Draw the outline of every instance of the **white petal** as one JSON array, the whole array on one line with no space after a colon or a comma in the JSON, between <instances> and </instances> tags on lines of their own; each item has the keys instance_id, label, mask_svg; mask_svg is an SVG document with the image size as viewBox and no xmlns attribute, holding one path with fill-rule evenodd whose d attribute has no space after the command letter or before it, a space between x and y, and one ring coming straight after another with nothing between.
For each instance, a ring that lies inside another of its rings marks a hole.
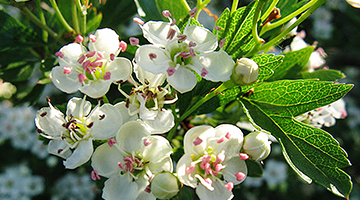
<instances>
[{"instance_id":1,"label":"white petal","mask_svg":"<svg viewBox=\"0 0 360 200\"><path fill-rule=\"evenodd\" d=\"M211 140L211 143L210 140L208 146L215 148L216 153L220 153L223 149L224 150L227 156L238 155L242 146L243 140L244 139L242 131L237 127L233 125L229 124L224 124L217 126L215 129L216 133L215 140ZM222 138L226 139L222 142L217 144L217 140ZM226 136L229 132L231 138L227 140Z\"/></svg>"},{"instance_id":2,"label":"white petal","mask_svg":"<svg viewBox=\"0 0 360 200\"><path fill-rule=\"evenodd\" d=\"M172 161L170 156L166 157L164 159L157 163L151 163L153 162L148 163L147 167L149 167L150 171L154 174L156 174L160 172L166 171L171 172L173 171L173 161Z\"/></svg>"},{"instance_id":3,"label":"white petal","mask_svg":"<svg viewBox=\"0 0 360 200\"><path fill-rule=\"evenodd\" d=\"M184 150L185 154L189 154L202 155L207 147L207 139L215 137L215 129L212 127L208 125L200 125L202 126L197 126L192 128L185 134L184 139ZM198 139L196 138L200 138L202 141L200 144L196 145L193 143Z\"/></svg>"},{"instance_id":4,"label":"white petal","mask_svg":"<svg viewBox=\"0 0 360 200\"><path fill-rule=\"evenodd\" d=\"M116 137L116 139L120 147L125 151L129 153L140 153L144 145L143 138L151 135L150 134L150 133L146 126L146 125L141 122L137 121L132 121L123 125L118 133Z\"/></svg>"},{"instance_id":5,"label":"white petal","mask_svg":"<svg viewBox=\"0 0 360 200\"><path fill-rule=\"evenodd\" d=\"M72 152L71 152L69 147L67 143L65 141L61 140L51 140L48 144L47 151L48 149L48 153L58 156L64 159L65 159L71 156Z\"/></svg>"},{"instance_id":6,"label":"white petal","mask_svg":"<svg viewBox=\"0 0 360 200\"><path fill-rule=\"evenodd\" d=\"M144 123L148 125L151 131L151 134L160 134L168 132L175 124L174 121L174 117L171 111L163 109L161 110L163 111L159 111L158 110L157 115L154 120L143 120Z\"/></svg>"},{"instance_id":7,"label":"white petal","mask_svg":"<svg viewBox=\"0 0 360 200\"><path fill-rule=\"evenodd\" d=\"M35 123L38 129L39 129L47 135L55 137L60 137L62 132L67 131L62 125L62 124L66 123L66 122L64 118L64 114L60 111L54 108L55 107L49 108L51 107L44 107L46 108L42 108L38 111L37 112L35 120Z\"/></svg>"},{"instance_id":8,"label":"white petal","mask_svg":"<svg viewBox=\"0 0 360 200\"><path fill-rule=\"evenodd\" d=\"M360 0L346 0L347 3L356 8L360 8Z\"/></svg>"},{"instance_id":9,"label":"white petal","mask_svg":"<svg viewBox=\"0 0 360 200\"><path fill-rule=\"evenodd\" d=\"M61 52L64 56L64 57L58 59L59 63L60 66L65 67L74 67L73 64L74 66L77 62L77 61L82 54L86 52L86 49L81 45L77 43L71 43L69 44L64 46L58 51Z\"/></svg>"},{"instance_id":10,"label":"white petal","mask_svg":"<svg viewBox=\"0 0 360 200\"><path fill-rule=\"evenodd\" d=\"M197 180L193 175L189 174L186 173L186 169L191 165L192 160L190 154L184 154L180 159L177 164L176 166L177 168L176 170L177 176L180 182L184 184L193 188L196 188L198 180L197 182Z\"/></svg>"},{"instance_id":11,"label":"white petal","mask_svg":"<svg viewBox=\"0 0 360 200\"><path fill-rule=\"evenodd\" d=\"M113 81L117 81L121 80L126 81L130 76L132 72L132 65L130 60L126 58L121 57L117 57L111 62L110 62L106 71L110 72L111 74L110 79Z\"/></svg>"},{"instance_id":12,"label":"white petal","mask_svg":"<svg viewBox=\"0 0 360 200\"><path fill-rule=\"evenodd\" d=\"M293 40L290 45L290 47L292 51L296 51L306 47L309 46L303 39L303 38L299 36L295 36L293 39Z\"/></svg>"},{"instance_id":13,"label":"white petal","mask_svg":"<svg viewBox=\"0 0 360 200\"><path fill-rule=\"evenodd\" d=\"M74 97L68 101L66 114L67 114L68 118L71 115L77 118L81 118L80 119L86 116L90 113L91 108L91 104L90 102L80 98Z\"/></svg>"},{"instance_id":14,"label":"white petal","mask_svg":"<svg viewBox=\"0 0 360 200\"><path fill-rule=\"evenodd\" d=\"M120 42L119 41L119 37L117 33L113 30L108 28L102 28L104 29L99 29L95 32L96 40L95 42L89 41L89 45L88 46L91 51L98 51L103 52L106 58L109 59L111 53L114 54L118 51Z\"/></svg>"},{"instance_id":15,"label":"white petal","mask_svg":"<svg viewBox=\"0 0 360 200\"><path fill-rule=\"evenodd\" d=\"M143 172L144 173L141 173L136 177L139 178L135 181L138 186L138 195L136 199L137 200L154 200L156 199L154 195L145 191L146 188L149 184L149 177Z\"/></svg>"},{"instance_id":16,"label":"white petal","mask_svg":"<svg viewBox=\"0 0 360 200\"><path fill-rule=\"evenodd\" d=\"M184 93L189 91L193 89L195 86L197 82L197 80L196 76L193 72L188 69L184 67L180 66L175 72L175 73L170 76L167 75L167 79L171 86L181 93Z\"/></svg>"},{"instance_id":17,"label":"white petal","mask_svg":"<svg viewBox=\"0 0 360 200\"><path fill-rule=\"evenodd\" d=\"M70 74L65 74L64 71L64 67L58 66L57 66L53 68L51 72L52 81L55 86L62 91L68 93L73 93L77 91L81 86L81 84L78 79L78 73L74 70L72 70Z\"/></svg>"},{"instance_id":18,"label":"white petal","mask_svg":"<svg viewBox=\"0 0 360 200\"><path fill-rule=\"evenodd\" d=\"M190 43L190 41L197 43L195 47L193 47L195 51L202 53L202 52L206 52L215 50L217 47L217 38L212 32L207 29L206 28L194 25L193 25L186 27L183 34L187 35L187 39Z\"/></svg>"},{"instance_id":19,"label":"white petal","mask_svg":"<svg viewBox=\"0 0 360 200\"><path fill-rule=\"evenodd\" d=\"M220 179L216 178L213 181L212 185L215 189L212 191L209 190L201 184L200 183L196 189L196 193L201 200L217 200L222 199L226 200L234 198L232 192L226 189L224 185L224 183L222 183Z\"/></svg>"},{"instance_id":20,"label":"white petal","mask_svg":"<svg viewBox=\"0 0 360 200\"><path fill-rule=\"evenodd\" d=\"M142 28L144 37L151 43L156 45L165 46L169 40L167 38L166 40L170 28L174 29L176 32L173 39L177 39L177 36L180 32L179 28L175 25L171 26L169 22L155 21L148 21L140 28Z\"/></svg>"},{"instance_id":21,"label":"white petal","mask_svg":"<svg viewBox=\"0 0 360 200\"><path fill-rule=\"evenodd\" d=\"M99 98L105 95L108 91L112 82L111 80L97 79L99 80L94 81L90 81L92 82L88 85L82 86L79 90L83 93L91 97L92 98Z\"/></svg>"},{"instance_id":22,"label":"white petal","mask_svg":"<svg viewBox=\"0 0 360 200\"><path fill-rule=\"evenodd\" d=\"M239 156L234 156L229 159L227 159L224 161L224 165L226 165L226 168L222 170L227 172L223 174L224 178L227 182L233 182L235 186L236 185L239 184L245 180L244 178L242 181L237 181L235 175L235 174L239 172L243 172L246 176L247 174L247 168L246 163L243 159L242 161Z\"/></svg>"},{"instance_id":23,"label":"white petal","mask_svg":"<svg viewBox=\"0 0 360 200\"><path fill-rule=\"evenodd\" d=\"M92 159L91 166L97 171L99 175L106 177L110 177L110 176L119 172L120 168L117 163L123 161L124 155L123 156L116 146L110 147L106 142L95 149Z\"/></svg>"},{"instance_id":24,"label":"white petal","mask_svg":"<svg viewBox=\"0 0 360 200\"><path fill-rule=\"evenodd\" d=\"M102 198L108 200L134 200L137 198L138 194L138 185L130 180L132 179L127 173L123 175L115 175L109 178L105 183L103 190Z\"/></svg>"},{"instance_id":25,"label":"white petal","mask_svg":"<svg viewBox=\"0 0 360 200\"><path fill-rule=\"evenodd\" d=\"M95 109L91 114L90 118L87 120L87 124L93 122L93 126L91 128L91 134L94 139L99 140L103 140L107 139L116 135L123 123L122 117L119 111L112 105L107 103L99 107L95 108Z\"/></svg>"},{"instance_id":26,"label":"white petal","mask_svg":"<svg viewBox=\"0 0 360 200\"><path fill-rule=\"evenodd\" d=\"M140 104L139 113L139 115L140 119L147 120L154 120L158 113L158 110L151 110L146 107L146 103L148 99L144 99L144 98L139 92L136 97Z\"/></svg>"},{"instance_id":27,"label":"white petal","mask_svg":"<svg viewBox=\"0 0 360 200\"><path fill-rule=\"evenodd\" d=\"M164 50L153 45L143 45L138 48L135 55L135 60L136 64L137 64L145 70L155 74L164 73L165 73L169 66L169 63L172 62L169 56ZM151 59L149 55L150 54L155 54L156 58Z\"/></svg>"},{"instance_id":28,"label":"white petal","mask_svg":"<svg viewBox=\"0 0 360 200\"><path fill-rule=\"evenodd\" d=\"M130 121L136 121L134 120L138 119L137 115L132 115L134 116L129 115L129 112L127 107L126 106L126 102L120 102L113 106L121 113L121 115L123 120L123 124L124 124ZM132 106L131 104L128 106Z\"/></svg>"},{"instance_id":29,"label":"white petal","mask_svg":"<svg viewBox=\"0 0 360 200\"><path fill-rule=\"evenodd\" d=\"M218 52L214 52L201 54L192 58L192 66L191 68L195 70L200 76L204 67L208 72L209 73L204 76L205 79L210 80L215 82L220 81L224 82L230 79L230 76L235 63L229 55L224 51L220 51Z\"/></svg>"},{"instance_id":30,"label":"white petal","mask_svg":"<svg viewBox=\"0 0 360 200\"><path fill-rule=\"evenodd\" d=\"M92 140L88 139L90 140L84 140L80 141L78 146L77 147L73 152L71 156L66 159L67 160L63 162L64 166L68 169L74 169L87 162L90 158L93 152L93 149Z\"/></svg>"},{"instance_id":31,"label":"white petal","mask_svg":"<svg viewBox=\"0 0 360 200\"><path fill-rule=\"evenodd\" d=\"M153 163L157 163L164 159L165 157L169 157L172 152L173 154L172 148L169 143L169 142L166 138L159 136L152 136L148 137L144 137L152 142L148 146L144 146L144 148L142 154L144 160L149 161Z\"/></svg>"},{"instance_id":32,"label":"white petal","mask_svg":"<svg viewBox=\"0 0 360 200\"><path fill-rule=\"evenodd\" d=\"M154 74L150 72L146 71L138 65L136 64L134 64L134 71L138 80L144 85L146 79L149 83L149 86L152 87L156 87L160 85L161 86L164 82L166 78L167 77L163 75L165 74Z\"/></svg>"}]
</instances>

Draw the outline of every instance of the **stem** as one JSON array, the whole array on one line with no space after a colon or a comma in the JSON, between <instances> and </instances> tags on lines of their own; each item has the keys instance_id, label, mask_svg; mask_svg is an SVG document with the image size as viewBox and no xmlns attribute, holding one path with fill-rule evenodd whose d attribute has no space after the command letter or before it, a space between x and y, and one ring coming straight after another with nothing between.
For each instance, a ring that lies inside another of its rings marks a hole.
<instances>
[{"instance_id":1,"label":"stem","mask_svg":"<svg viewBox=\"0 0 360 200\"><path fill-rule=\"evenodd\" d=\"M289 21L293 18L304 12L306 10L312 6L319 1L317 0L312 0L294 12L287 16L273 23L269 23L264 26L262 31L261 31L262 33L273 29Z\"/></svg>"},{"instance_id":2,"label":"stem","mask_svg":"<svg viewBox=\"0 0 360 200\"><path fill-rule=\"evenodd\" d=\"M238 6L239 0L233 0L233 3L232 4L230 16L232 16L232 14L236 11Z\"/></svg>"},{"instance_id":3,"label":"stem","mask_svg":"<svg viewBox=\"0 0 360 200\"><path fill-rule=\"evenodd\" d=\"M57 17L68 32L73 33L75 32L73 28L69 25L63 16L55 0L49 0L54 10Z\"/></svg>"},{"instance_id":4,"label":"stem","mask_svg":"<svg viewBox=\"0 0 360 200\"><path fill-rule=\"evenodd\" d=\"M63 44L66 44L66 41L64 40L55 32L49 27L48 26L43 24L28 8L20 4L16 3L13 3L11 4L21 10L26 17L38 26L49 33L50 37L51 36L58 41Z\"/></svg>"},{"instance_id":5,"label":"stem","mask_svg":"<svg viewBox=\"0 0 360 200\"><path fill-rule=\"evenodd\" d=\"M267 17L268 17L275 7L279 1L280 0L273 0L270 5L266 11L262 16L261 18L261 22L265 21Z\"/></svg>"},{"instance_id":6,"label":"stem","mask_svg":"<svg viewBox=\"0 0 360 200\"><path fill-rule=\"evenodd\" d=\"M208 4L212 1L210 0L201 1L203 0L197 0L197 7L196 5L197 9L197 12L195 16L195 19L198 20L199 15L202 9L208 5L206 4Z\"/></svg>"},{"instance_id":7,"label":"stem","mask_svg":"<svg viewBox=\"0 0 360 200\"><path fill-rule=\"evenodd\" d=\"M79 34L80 33L80 29L78 17L78 13L77 9L76 4L71 4L72 8L71 7L72 11L72 18L74 26L74 28L76 32L76 34Z\"/></svg>"},{"instance_id":8,"label":"stem","mask_svg":"<svg viewBox=\"0 0 360 200\"><path fill-rule=\"evenodd\" d=\"M0 3L6 5L11 5L11 3L7 1L1 0L0 1Z\"/></svg>"},{"instance_id":9,"label":"stem","mask_svg":"<svg viewBox=\"0 0 360 200\"><path fill-rule=\"evenodd\" d=\"M229 88L234 86L232 81L228 81L223 83L217 88L208 94L203 98L201 99L194 105L184 113L181 117L176 120L175 126L171 129L167 136L167 138L170 142L173 137L178 127L184 119L185 119L195 111L203 104L223 91Z\"/></svg>"},{"instance_id":10,"label":"stem","mask_svg":"<svg viewBox=\"0 0 360 200\"><path fill-rule=\"evenodd\" d=\"M40 20L42 23L42 24L46 25L46 22L44 14L40 5L41 1L42 0L35 0L36 5L39 15ZM44 30L42 30L43 41L46 43L48 42L48 32L47 32Z\"/></svg>"},{"instance_id":11,"label":"stem","mask_svg":"<svg viewBox=\"0 0 360 200\"><path fill-rule=\"evenodd\" d=\"M86 19L87 11L86 6L83 6L80 1L81 0L75 0L76 6L79 11L80 11L81 15L81 35L85 36L86 32Z\"/></svg>"},{"instance_id":12,"label":"stem","mask_svg":"<svg viewBox=\"0 0 360 200\"><path fill-rule=\"evenodd\" d=\"M109 101L106 95L105 95L101 98L103 98L103 102L105 103L109 103Z\"/></svg>"},{"instance_id":13,"label":"stem","mask_svg":"<svg viewBox=\"0 0 360 200\"><path fill-rule=\"evenodd\" d=\"M263 40L259 37L258 32L258 26L257 26L259 18L260 18L261 10L263 6L266 3L263 1L259 1L257 0L258 2L253 18L252 27L252 36L254 40L255 44L251 51L246 54L245 57L248 57L253 55L257 53L259 48L263 42Z\"/></svg>"},{"instance_id":14,"label":"stem","mask_svg":"<svg viewBox=\"0 0 360 200\"><path fill-rule=\"evenodd\" d=\"M259 48L259 51L265 50L270 48L277 42L284 37L292 30L301 23L308 17L317 9L328 0L312 0L312 1L308 3L315 2L311 8L310 8L299 17L294 24L293 24L280 34Z\"/></svg>"}]
</instances>

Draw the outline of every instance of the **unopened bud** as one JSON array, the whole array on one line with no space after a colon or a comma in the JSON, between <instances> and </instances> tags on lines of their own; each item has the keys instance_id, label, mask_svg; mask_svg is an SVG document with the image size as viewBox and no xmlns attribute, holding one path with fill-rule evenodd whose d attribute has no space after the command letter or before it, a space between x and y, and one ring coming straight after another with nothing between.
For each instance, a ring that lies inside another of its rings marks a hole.
<instances>
[{"instance_id":1,"label":"unopened bud","mask_svg":"<svg viewBox=\"0 0 360 200\"><path fill-rule=\"evenodd\" d=\"M259 71L258 65L252 60L248 58L242 58L237 60L236 64L233 69L233 74L232 72L231 78L236 84L243 85L249 85L256 82L258 77Z\"/></svg>"},{"instance_id":2,"label":"unopened bud","mask_svg":"<svg viewBox=\"0 0 360 200\"><path fill-rule=\"evenodd\" d=\"M244 139L243 149L244 153L248 154L249 155L251 160L259 161L263 160L270 154L271 148L270 146L271 142L268 137L267 133L262 132L258 131L255 131L248 134Z\"/></svg>"},{"instance_id":3,"label":"unopened bud","mask_svg":"<svg viewBox=\"0 0 360 200\"><path fill-rule=\"evenodd\" d=\"M151 181L151 191L154 196L159 199L168 199L176 195L179 191L179 187L178 180L172 173L168 172L161 172L163 173L158 173Z\"/></svg>"}]
</instances>

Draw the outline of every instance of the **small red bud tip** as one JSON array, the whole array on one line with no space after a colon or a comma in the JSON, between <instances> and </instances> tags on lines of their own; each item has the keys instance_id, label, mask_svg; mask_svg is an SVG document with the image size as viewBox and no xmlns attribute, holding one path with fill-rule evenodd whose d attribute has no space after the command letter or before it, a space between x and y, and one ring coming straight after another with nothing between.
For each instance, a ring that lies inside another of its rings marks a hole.
<instances>
[{"instance_id":1,"label":"small red bud tip","mask_svg":"<svg viewBox=\"0 0 360 200\"><path fill-rule=\"evenodd\" d=\"M249 155L244 153L239 153L240 158L241 160L245 160L249 159Z\"/></svg>"},{"instance_id":2,"label":"small red bud tip","mask_svg":"<svg viewBox=\"0 0 360 200\"><path fill-rule=\"evenodd\" d=\"M224 44L225 46L226 38L224 38L220 41L219 46L221 48L223 48Z\"/></svg>"},{"instance_id":3,"label":"small red bud tip","mask_svg":"<svg viewBox=\"0 0 360 200\"><path fill-rule=\"evenodd\" d=\"M116 140L112 138L110 138L110 140L109 138L107 142L110 147L112 147L115 143L116 145Z\"/></svg>"},{"instance_id":4,"label":"small red bud tip","mask_svg":"<svg viewBox=\"0 0 360 200\"><path fill-rule=\"evenodd\" d=\"M162 14L165 18L169 18L171 15L171 14L169 10L164 10L163 12L162 10Z\"/></svg>"},{"instance_id":5,"label":"small red bud tip","mask_svg":"<svg viewBox=\"0 0 360 200\"><path fill-rule=\"evenodd\" d=\"M237 181L241 181L240 182L244 180L246 176L243 172L239 172L235 174Z\"/></svg>"},{"instance_id":6,"label":"small red bud tip","mask_svg":"<svg viewBox=\"0 0 360 200\"><path fill-rule=\"evenodd\" d=\"M93 170L91 173L91 179L95 181L98 180L100 180L100 177L97 171Z\"/></svg>"},{"instance_id":7,"label":"small red bud tip","mask_svg":"<svg viewBox=\"0 0 360 200\"><path fill-rule=\"evenodd\" d=\"M140 25L143 25L144 23L144 21L137 17L133 18L133 21Z\"/></svg>"},{"instance_id":8,"label":"small red bud tip","mask_svg":"<svg viewBox=\"0 0 360 200\"><path fill-rule=\"evenodd\" d=\"M225 184L225 188L230 191L232 191L233 187L234 189L234 184L231 182L227 182L229 183Z\"/></svg>"},{"instance_id":9,"label":"small red bud tip","mask_svg":"<svg viewBox=\"0 0 360 200\"><path fill-rule=\"evenodd\" d=\"M91 34L90 33L89 38L91 41L92 42L96 42L96 38L97 39L95 35Z\"/></svg>"},{"instance_id":10,"label":"small red bud tip","mask_svg":"<svg viewBox=\"0 0 360 200\"><path fill-rule=\"evenodd\" d=\"M64 57L64 54L61 52L59 51L55 53L55 56L62 58Z\"/></svg>"}]
</instances>

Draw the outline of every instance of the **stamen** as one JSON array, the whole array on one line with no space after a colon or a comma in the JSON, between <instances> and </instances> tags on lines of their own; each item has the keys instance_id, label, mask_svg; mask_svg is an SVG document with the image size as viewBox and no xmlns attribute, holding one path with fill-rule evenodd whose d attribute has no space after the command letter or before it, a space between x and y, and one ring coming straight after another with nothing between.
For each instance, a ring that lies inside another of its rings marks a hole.
<instances>
[{"instance_id":1,"label":"stamen","mask_svg":"<svg viewBox=\"0 0 360 200\"><path fill-rule=\"evenodd\" d=\"M80 83L82 83L86 80L86 76L82 73L80 73L79 75L78 73L78 78Z\"/></svg>"},{"instance_id":2,"label":"stamen","mask_svg":"<svg viewBox=\"0 0 360 200\"><path fill-rule=\"evenodd\" d=\"M189 47L195 47L196 45L196 43L192 41L189 42Z\"/></svg>"},{"instance_id":3,"label":"stamen","mask_svg":"<svg viewBox=\"0 0 360 200\"><path fill-rule=\"evenodd\" d=\"M39 133L43 133L44 132L40 129L37 129L38 134Z\"/></svg>"},{"instance_id":4,"label":"stamen","mask_svg":"<svg viewBox=\"0 0 360 200\"><path fill-rule=\"evenodd\" d=\"M55 56L62 58L64 57L64 54L61 52L59 51L55 53Z\"/></svg>"},{"instance_id":5,"label":"stamen","mask_svg":"<svg viewBox=\"0 0 360 200\"><path fill-rule=\"evenodd\" d=\"M178 55L185 59L189 58L190 57L190 53L188 53L185 51L182 52Z\"/></svg>"},{"instance_id":6,"label":"stamen","mask_svg":"<svg viewBox=\"0 0 360 200\"><path fill-rule=\"evenodd\" d=\"M203 141L201 138L197 137L193 143L195 146L196 146L200 145Z\"/></svg>"},{"instance_id":7,"label":"stamen","mask_svg":"<svg viewBox=\"0 0 360 200\"><path fill-rule=\"evenodd\" d=\"M226 156L224 151L222 151L217 155L216 160L217 163L222 162L225 160Z\"/></svg>"},{"instance_id":8,"label":"stamen","mask_svg":"<svg viewBox=\"0 0 360 200\"><path fill-rule=\"evenodd\" d=\"M221 48L223 48L224 44L225 46L226 38L224 38L220 41L219 46Z\"/></svg>"},{"instance_id":9,"label":"stamen","mask_svg":"<svg viewBox=\"0 0 360 200\"><path fill-rule=\"evenodd\" d=\"M82 64L86 57L87 56L83 55L76 61L80 64Z\"/></svg>"},{"instance_id":10,"label":"stamen","mask_svg":"<svg viewBox=\"0 0 360 200\"><path fill-rule=\"evenodd\" d=\"M124 170L124 164L121 162L119 162L117 163L120 168Z\"/></svg>"},{"instance_id":11,"label":"stamen","mask_svg":"<svg viewBox=\"0 0 360 200\"><path fill-rule=\"evenodd\" d=\"M63 150L64 149L58 149L57 153L60 154Z\"/></svg>"},{"instance_id":12,"label":"stamen","mask_svg":"<svg viewBox=\"0 0 360 200\"><path fill-rule=\"evenodd\" d=\"M47 112L44 112L39 115L42 117L43 117L47 115Z\"/></svg>"},{"instance_id":13,"label":"stamen","mask_svg":"<svg viewBox=\"0 0 360 200\"><path fill-rule=\"evenodd\" d=\"M86 57L89 57L87 58L92 57L96 54L96 51L89 51L86 53Z\"/></svg>"},{"instance_id":14,"label":"stamen","mask_svg":"<svg viewBox=\"0 0 360 200\"><path fill-rule=\"evenodd\" d=\"M152 60L152 61L157 58L157 55L154 53L150 53L149 56L150 60Z\"/></svg>"},{"instance_id":15,"label":"stamen","mask_svg":"<svg viewBox=\"0 0 360 200\"><path fill-rule=\"evenodd\" d=\"M70 74L72 70L72 68L70 67L65 67L63 68L64 74Z\"/></svg>"},{"instance_id":16,"label":"stamen","mask_svg":"<svg viewBox=\"0 0 360 200\"><path fill-rule=\"evenodd\" d=\"M130 43L132 46L136 46L139 45L139 39L134 37L130 37L129 39Z\"/></svg>"},{"instance_id":17,"label":"stamen","mask_svg":"<svg viewBox=\"0 0 360 200\"><path fill-rule=\"evenodd\" d=\"M96 42L97 39L95 35L91 34L90 33L89 38L92 42Z\"/></svg>"},{"instance_id":18,"label":"stamen","mask_svg":"<svg viewBox=\"0 0 360 200\"><path fill-rule=\"evenodd\" d=\"M195 7L189 11L190 18L191 16L192 18L195 17L195 16L197 12L197 7Z\"/></svg>"},{"instance_id":19,"label":"stamen","mask_svg":"<svg viewBox=\"0 0 360 200\"><path fill-rule=\"evenodd\" d=\"M91 128L93 126L94 122L92 122L86 126L88 127L86 128Z\"/></svg>"},{"instance_id":20,"label":"stamen","mask_svg":"<svg viewBox=\"0 0 360 200\"><path fill-rule=\"evenodd\" d=\"M218 31L222 29L221 27L217 26L215 26L214 29Z\"/></svg>"},{"instance_id":21,"label":"stamen","mask_svg":"<svg viewBox=\"0 0 360 200\"><path fill-rule=\"evenodd\" d=\"M98 57L102 59L105 57L103 53L101 52L97 52Z\"/></svg>"},{"instance_id":22,"label":"stamen","mask_svg":"<svg viewBox=\"0 0 360 200\"><path fill-rule=\"evenodd\" d=\"M202 77L206 76L209 72L204 68L202 68L201 75Z\"/></svg>"},{"instance_id":23,"label":"stamen","mask_svg":"<svg viewBox=\"0 0 360 200\"><path fill-rule=\"evenodd\" d=\"M218 140L217 141L218 144L224 142L225 141L225 137L223 137ZM204 68L203 67L203 69L204 69Z\"/></svg>"},{"instance_id":24,"label":"stamen","mask_svg":"<svg viewBox=\"0 0 360 200\"><path fill-rule=\"evenodd\" d=\"M187 36L185 35L177 35L177 38L180 38L178 40L181 42L185 41L187 38Z\"/></svg>"},{"instance_id":25,"label":"stamen","mask_svg":"<svg viewBox=\"0 0 360 200\"><path fill-rule=\"evenodd\" d=\"M249 155L245 153L239 153L240 158L241 160L245 160L249 159Z\"/></svg>"},{"instance_id":26,"label":"stamen","mask_svg":"<svg viewBox=\"0 0 360 200\"><path fill-rule=\"evenodd\" d=\"M110 59L112 62L115 58L115 54L111 53L110 55Z\"/></svg>"},{"instance_id":27,"label":"stamen","mask_svg":"<svg viewBox=\"0 0 360 200\"><path fill-rule=\"evenodd\" d=\"M163 12L162 10L162 14L165 18L169 18L171 15L171 14L169 10L164 10Z\"/></svg>"},{"instance_id":28,"label":"stamen","mask_svg":"<svg viewBox=\"0 0 360 200\"><path fill-rule=\"evenodd\" d=\"M110 138L110 140L109 138L107 142L110 147L112 147L115 143L116 145L116 140L112 138Z\"/></svg>"},{"instance_id":29,"label":"stamen","mask_svg":"<svg viewBox=\"0 0 360 200\"><path fill-rule=\"evenodd\" d=\"M106 80L109 80L111 77L111 72L106 72L106 74L102 77Z\"/></svg>"},{"instance_id":30,"label":"stamen","mask_svg":"<svg viewBox=\"0 0 360 200\"><path fill-rule=\"evenodd\" d=\"M151 193L151 189L149 185L147 186L146 187L144 191L148 193Z\"/></svg>"},{"instance_id":31,"label":"stamen","mask_svg":"<svg viewBox=\"0 0 360 200\"><path fill-rule=\"evenodd\" d=\"M226 138L230 140L231 138L232 140L232 136L228 131L225 136Z\"/></svg>"},{"instance_id":32,"label":"stamen","mask_svg":"<svg viewBox=\"0 0 360 200\"><path fill-rule=\"evenodd\" d=\"M218 163L220 164L216 164L215 169L216 172L220 172L221 170L225 168L225 165Z\"/></svg>"},{"instance_id":33,"label":"stamen","mask_svg":"<svg viewBox=\"0 0 360 200\"><path fill-rule=\"evenodd\" d=\"M192 164L188 167L187 166L185 173L189 175L190 174L195 171L195 166L196 165Z\"/></svg>"},{"instance_id":34,"label":"stamen","mask_svg":"<svg viewBox=\"0 0 360 200\"><path fill-rule=\"evenodd\" d=\"M119 46L119 48L121 52L125 52L127 48L127 43L125 41L121 40Z\"/></svg>"},{"instance_id":35,"label":"stamen","mask_svg":"<svg viewBox=\"0 0 360 200\"><path fill-rule=\"evenodd\" d=\"M246 176L243 172L239 172L235 174L237 181L243 181Z\"/></svg>"},{"instance_id":36,"label":"stamen","mask_svg":"<svg viewBox=\"0 0 360 200\"><path fill-rule=\"evenodd\" d=\"M171 76L175 73L176 69L172 67L170 67L166 70L168 74L168 76Z\"/></svg>"},{"instance_id":37,"label":"stamen","mask_svg":"<svg viewBox=\"0 0 360 200\"><path fill-rule=\"evenodd\" d=\"M97 171L95 170L94 169L91 173L91 179L95 181L98 180L100 180L100 177Z\"/></svg>"},{"instance_id":38,"label":"stamen","mask_svg":"<svg viewBox=\"0 0 360 200\"><path fill-rule=\"evenodd\" d=\"M168 33L166 39L172 40L174 37L176 33L176 30L172 28L170 28Z\"/></svg>"},{"instance_id":39,"label":"stamen","mask_svg":"<svg viewBox=\"0 0 360 200\"><path fill-rule=\"evenodd\" d=\"M231 182L229 182L225 184L225 188L230 191L232 191L233 187L234 189L234 184Z\"/></svg>"},{"instance_id":40,"label":"stamen","mask_svg":"<svg viewBox=\"0 0 360 200\"><path fill-rule=\"evenodd\" d=\"M105 118L105 114L101 115L99 115L99 120L103 120Z\"/></svg>"},{"instance_id":41,"label":"stamen","mask_svg":"<svg viewBox=\"0 0 360 200\"><path fill-rule=\"evenodd\" d=\"M81 35L77 35L76 39L75 37L75 42L78 43L82 43L84 39Z\"/></svg>"},{"instance_id":42,"label":"stamen","mask_svg":"<svg viewBox=\"0 0 360 200\"><path fill-rule=\"evenodd\" d=\"M189 52L191 56L195 57L196 55L194 49L190 48L189 47Z\"/></svg>"},{"instance_id":43,"label":"stamen","mask_svg":"<svg viewBox=\"0 0 360 200\"><path fill-rule=\"evenodd\" d=\"M140 25L143 25L144 23L145 22L141 19L137 17L135 17L134 16L133 21Z\"/></svg>"},{"instance_id":44,"label":"stamen","mask_svg":"<svg viewBox=\"0 0 360 200\"><path fill-rule=\"evenodd\" d=\"M151 140L146 138L146 139L143 140L145 146L148 146L152 143Z\"/></svg>"}]
</instances>

